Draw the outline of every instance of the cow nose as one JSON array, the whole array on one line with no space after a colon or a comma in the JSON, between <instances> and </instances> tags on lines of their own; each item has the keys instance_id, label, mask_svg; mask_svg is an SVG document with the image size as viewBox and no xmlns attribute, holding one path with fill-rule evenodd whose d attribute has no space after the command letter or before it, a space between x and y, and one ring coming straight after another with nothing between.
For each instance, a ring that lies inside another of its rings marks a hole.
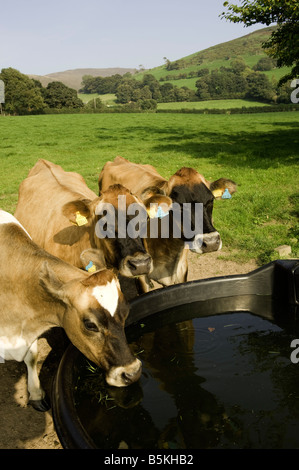
<instances>
[{"instance_id":1,"label":"cow nose","mask_svg":"<svg viewBox=\"0 0 299 470\"><path fill-rule=\"evenodd\" d=\"M136 363L133 368L129 366L128 370L124 370L121 375L121 379L123 383L124 386L127 386L138 380L141 374L142 369L142 365L140 361L136 359Z\"/></svg>"},{"instance_id":2,"label":"cow nose","mask_svg":"<svg viewBox=\"0 0 299 470\"><path fill-rule=\"evenodd\" d=\"M123 372L121 376L121 378L125 386L126 384L126 386L136 381L136 375L135 373L131 373Z\"/></svg>"},{"instance_id":3,"label":"cow nose","mask_svg":"<svg viewBox=\"0 0 299 470\"><path fill-rule=\"evenodd\" d=\"M127 386L138 380L141 374L142 369L142 365L140 359L135 359L132 363L126 366L114 367L110 370L106 376L106 380L108 384L114 386L118 387L122 387Z\"/></svg>"},{"instance_id":4,"label":"cow nose","mask_svg":"<svg viewBox=\"0 0 299 470\"><path fill-rule=\"evenodd\" d=\"M211 252L220 250L222 245L221 237L217 231L214 232L202 234L197 234L195 237L193 242L189 242L188 245L191 251L193 251L199 254Z\"/></svg>"},{"instance_id":5,"label":"cow nose","mask_svg":"<svg viewBox=\"0 0 299 470\"><path fill-rule=\"evenodd\" d=\"M202 245L202 252L204 253L216 251L220 249L221 240L220 236L218 232L211 232L213 233L204 234Z\"/></svg>"},{"instance_id":6,"label":"cow nose","mask_svg":"<svg viewBox=\"0 0 299 470\"><path fill-rule=\"evenodd\" d=\"M151 268L152 260L150 256L146 255L142 257L130 257L127 261L127 265L133 276L144 275L142 274L147 274L150 272Z\"/></svg>"}]
</instances>

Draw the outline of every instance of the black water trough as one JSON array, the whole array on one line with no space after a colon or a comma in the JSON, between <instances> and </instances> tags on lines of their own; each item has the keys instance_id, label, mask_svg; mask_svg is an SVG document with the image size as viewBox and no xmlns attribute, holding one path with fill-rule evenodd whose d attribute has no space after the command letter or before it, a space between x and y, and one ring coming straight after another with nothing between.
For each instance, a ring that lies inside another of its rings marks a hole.
<instances>
[{"instance_id":1,"label":"black water trough","mask_svg":"<svg viewBox=\"0 0 299 470\"><path fill-rule=\"evenodd\" d=\"M110 401L105 403L89 394L83 396L79 388L97 379L97 373L87 373L87 361L75 347L69 346L61 360L53 386L52 401L53 418L57 434L64 448L70 449L119 448L148 448L171 449L194 448L276 448L299 447L299 364L291 360L291 341L299 337L297 317L299 306L299 260L278 260L245 275L226 276L189 282L153 291L133 300L126 328L127 339L143 362L143 375L138 383L123 389L108 388L106 394Z\"/></svg>"}]
</instances>

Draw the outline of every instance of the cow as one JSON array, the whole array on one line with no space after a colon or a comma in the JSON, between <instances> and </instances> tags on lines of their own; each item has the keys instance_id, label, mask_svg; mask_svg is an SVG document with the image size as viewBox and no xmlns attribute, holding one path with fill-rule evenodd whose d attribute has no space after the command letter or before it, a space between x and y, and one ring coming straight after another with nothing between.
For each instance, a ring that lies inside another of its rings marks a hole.
<instances>
[{"instance_id":1,"label":"cow","mask_svg":"<svg viewBox=\"0 0 299 470\"><path fill-rule=\"evenodd\" d=\"M117 269L122 276L132 278L149 273L152 269L152 259L145 249L141 237L131 238L126 235L119 238L116 224L114 237L99 237L95 227L104 213L100 208L105 208L107 204L118 210L118 197L124 197L127 205L136 204L143 208L143 202L120 184L113 185L105 190L99 197L91 190L87 186L82 176L77 173L64 171L61 166L48 161L41 158L30 171L27 178L20 184L18 201L15 216L30 234L33 240L40 246L50 253L77 267L86 269L92 272L105 263L106 267ZM126 221L128 225L129 219L127 215Z\"/></svg>"},{"instance_id":2,"label":"cow","mask_svg":"<svg viewBox=\"0 0 299 470\"><path fill-rule=\"evenodd\" d=\"M122 184L143 201L151 218L158 214L159 206L163 207L162 216L169 215L170 229L174 226L172 222L174 202L182 208L185 203L191 204L191 228L195 229L195 203L202 203L202 233L195 233L192 239L185 238L181 229L182 236L176 238L171 230L168 238L159 237L158 244L156 239L148 236L145 241L145 245L153 260L153 270L149 275L140 277L142 291L146 292L153 287L151 280L157 281L162 287L186 281L188 272L187 248L199 254L220 250L222 246L221 236L213 226L212 215L214 199L220 199L224 197L230 197L236 190L236 183L229 179L221 178L213 182L208 181L193 168L184 167L179 170L167 180L161 176L153 166L133 163L119 156L112 161L106 162L99 176L99 190L104 191L109 185L117 183ZM156 201L152 208L151 201Z\"/></svg>"},{"instance_id":3,"label":"cow","mask_svg":"<svg viewBox=\"0 0 299 470\"><path fill-rule=\"evenodd\" d=\"M118 278L114 272L105 268L92 273L80 269L50 254L33 242L29 234L14 216L0 209L0 263L1 267L0 278L0 355L6 360L24 361L27 367L29 402L36 410L43 411L49 409L47 398L40 384L37 371L37 339L46 331L55 326L62 327L70 340L87 358L105 371L107 384L117 387L126 386L139 379L141 372L141 362L133 356L127 343L124 330L124 324L129 312L128 304L120 289Z\"/></svg>"}]
</instances>

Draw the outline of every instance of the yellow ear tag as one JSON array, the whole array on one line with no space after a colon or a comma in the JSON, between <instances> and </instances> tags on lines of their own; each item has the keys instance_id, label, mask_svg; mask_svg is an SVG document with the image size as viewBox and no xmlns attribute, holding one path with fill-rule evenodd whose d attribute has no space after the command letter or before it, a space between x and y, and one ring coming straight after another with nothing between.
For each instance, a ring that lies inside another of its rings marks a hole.
<instances>
[{"instance_id":1,"label":"yellow ear tag","mask_svg":"<svg viewBox=\"0 0 299 470\"><path fill-rule=\"evenodd\" d=\"M219 189L217 189L213 191L212 192L215 198L219 198L222 197L223 191Z\"/></svg>"},{"instance_id":2,"label":"yellow ear tag","mask_svg":"<svg viewBox=\"0 0 299 470\"><path fill-rule=\"evenodd\" d=\"M76 214L76 223L78 226L82 226L87 224L88 222L87 218L86 217L81 215L79 211L77 211Z\"/></svg>"},{"instance_id":3,"label":"yellow ear tag","mask_svg":"<svg viewBox=\"0 0 299 470\"><path fill-rule=\"evenodd\" d=\"M150 218L156 218L156 211L157 213L155 206L151 206L150 209L147 209L147 212Z\"/></svg>"},{"instance_id":4,"label":"yellow ear tag","mask_svg":"<svg viewBox=\"0 0 299 470\"><path fill-rule=\"evenodd\" d=\"M85 267L86 271L90 272L91 273L95 272L96 271L96 267L92 262L91 260L88 265Z\"/></svg>"}]
</instances>

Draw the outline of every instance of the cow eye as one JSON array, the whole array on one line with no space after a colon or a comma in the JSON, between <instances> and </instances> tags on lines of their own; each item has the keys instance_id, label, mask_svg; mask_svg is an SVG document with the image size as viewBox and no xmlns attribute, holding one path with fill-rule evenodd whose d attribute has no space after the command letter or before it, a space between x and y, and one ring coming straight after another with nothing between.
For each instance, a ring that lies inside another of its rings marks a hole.
<instances>
[{"instance_id":1,"label":"cow eye","mask_svg":"<svg viewBox=\"0 0 299 470\"><path fill-rule=\"evenodd\" d=\"M95 332L99 331L97 325L93 322L89 320L85 320L83 321L84 325L84 326L86 330Z\"/></svg>"}]
</instances>

